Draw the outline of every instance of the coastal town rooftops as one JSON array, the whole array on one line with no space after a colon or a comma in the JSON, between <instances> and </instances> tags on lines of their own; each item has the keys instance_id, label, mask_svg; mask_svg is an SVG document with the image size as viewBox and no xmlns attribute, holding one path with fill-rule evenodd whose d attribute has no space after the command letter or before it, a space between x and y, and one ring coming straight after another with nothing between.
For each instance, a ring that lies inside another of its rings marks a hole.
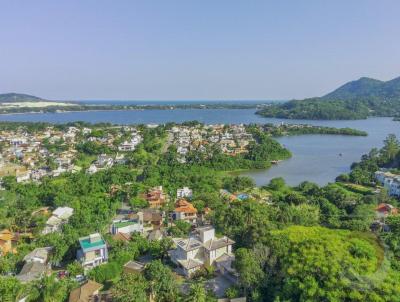
<instances>
[{"instance_id":1,"label":"coastal town rooftops","mask_svg":"<svg viewBox=\"0 0 400 302\"><path fill-rule=\"evenodd\" d=\"M80 245L83 251L86 252L92 251L95 250L102 248L106 246L106 243L99 233L95 233L85 237L81 237L79 240Z\"/></svg>"}]
</instances>

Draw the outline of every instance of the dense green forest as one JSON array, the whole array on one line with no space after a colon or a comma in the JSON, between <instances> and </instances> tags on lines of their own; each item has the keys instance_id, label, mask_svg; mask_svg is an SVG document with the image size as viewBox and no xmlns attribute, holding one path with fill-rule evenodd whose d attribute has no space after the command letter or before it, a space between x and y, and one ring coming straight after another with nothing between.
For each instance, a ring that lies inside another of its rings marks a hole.
<instances>
[{"instance_id":1,"label":"dense green forest","mask_svg":"<svg viewBox=\"0 0 400 302\"><path fill-rule=\"evenodd\" d=\"M256 113L266 117L273 117L293 119L315 119L333 120L356 119L364 119L370 116L395 116L400 114L400 78L385 82L367 78L362 78L356 81L350 82L340 87L334 91L322 97L310 98L302 100L294 100L280 104L268 105Z\"/></svg>"}]
</instances>

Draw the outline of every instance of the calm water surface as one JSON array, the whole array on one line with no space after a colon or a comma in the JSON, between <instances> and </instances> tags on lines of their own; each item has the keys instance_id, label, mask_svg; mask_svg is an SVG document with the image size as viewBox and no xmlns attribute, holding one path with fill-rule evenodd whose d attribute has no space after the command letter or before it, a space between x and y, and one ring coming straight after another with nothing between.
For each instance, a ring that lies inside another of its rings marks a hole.
<instances>
[{"instance_id":1,"label":"calm water surface","mask_svg":"<svg viewBox=\"0 0 400 302\"><path fill-rule=\"evenodd\" d=\"M268 170L250 171L242 174L253 177L257 185L267 184L273 177L284 177L288 184L296 185L303 181L308 180L323 185L334 180L337 175L349 171L350 164L359 160L362 154L368 153L371 148L381 146L384 139L389 133L393 133L400 137L400 122L393 122L391 118L371 118L366 120L348 121L326 121L288 120L263 118L254 114L255 109L240 109L236 110L222 109L217 110L213 109L197 110L199 109L181 110L171 110L119 111L76 112L54 113L0 115L0 120L7 121L34 121L60 123L75 121L83 121L95 123L100 122L108 122L121 124L142 123L153 123L178 122L197 120L208 124L223 123L278 123L282 122L289 123L303 123L326 126L339 127L349 127L367 131L370 136L364 137L358 137L323 135L305 135L279 138L280 142L293 152L293 157L286 161L282 162Z\"/></svg>"}]
</instances>

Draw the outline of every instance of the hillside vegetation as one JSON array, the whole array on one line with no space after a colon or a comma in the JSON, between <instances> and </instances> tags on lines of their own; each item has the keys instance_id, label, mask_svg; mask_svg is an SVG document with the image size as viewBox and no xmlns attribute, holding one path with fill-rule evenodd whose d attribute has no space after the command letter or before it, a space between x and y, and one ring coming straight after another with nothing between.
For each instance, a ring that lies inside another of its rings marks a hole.
<instances>
[{"instance_id":1,"label":"hillside vegetation","mask_svg":"<svg viewBox=\"0 0 400 302\"><path fill-rule=\"evenodd\" d=\"M356 81L349 82L330 93L322 97L310 98L302 100L294 100L281 104L271 105L258 111L257 114L267 117L273 117L293 119L324 119L329 120L360 119L364 119L370 116L398 116L400 112L400 77L394 79L386 82L364 77Z\"/></svg>"},{"instance_id":2,"label":"hillside vegetation","mask_svg":"<svg viewBox=\"0 0 400 302\"><path fill-rule=\"evenodd\" d=\"M6 93L4 94L0 94L0 103L5 103L24 102L43 101L45 101L46 100L39 97L31 95L18 93Z\"/></svg>"}]
</instances>

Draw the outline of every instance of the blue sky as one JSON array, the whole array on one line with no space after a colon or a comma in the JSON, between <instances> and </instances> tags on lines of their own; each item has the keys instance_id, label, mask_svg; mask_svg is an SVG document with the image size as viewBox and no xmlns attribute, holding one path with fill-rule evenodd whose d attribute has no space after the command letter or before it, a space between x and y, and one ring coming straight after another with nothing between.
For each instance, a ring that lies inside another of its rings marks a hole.
<instances>
[{"instance_id":1,"label":"blue sky","mask_svg":"<svg viewBox=\"0 0 400 302\"><path fill-rule=\"evenodd\" d=\"M289 99L322 95L347 81L367 76L385 80L400 76L400 0L339 0L329 1L313 0L295 1L181 0L105 1L99 0L69 1L6 1L0 0L0 93L15 91L32 94L52 99L135 99L139 100L174 99Z\"/></svg>"}]
</instances>

